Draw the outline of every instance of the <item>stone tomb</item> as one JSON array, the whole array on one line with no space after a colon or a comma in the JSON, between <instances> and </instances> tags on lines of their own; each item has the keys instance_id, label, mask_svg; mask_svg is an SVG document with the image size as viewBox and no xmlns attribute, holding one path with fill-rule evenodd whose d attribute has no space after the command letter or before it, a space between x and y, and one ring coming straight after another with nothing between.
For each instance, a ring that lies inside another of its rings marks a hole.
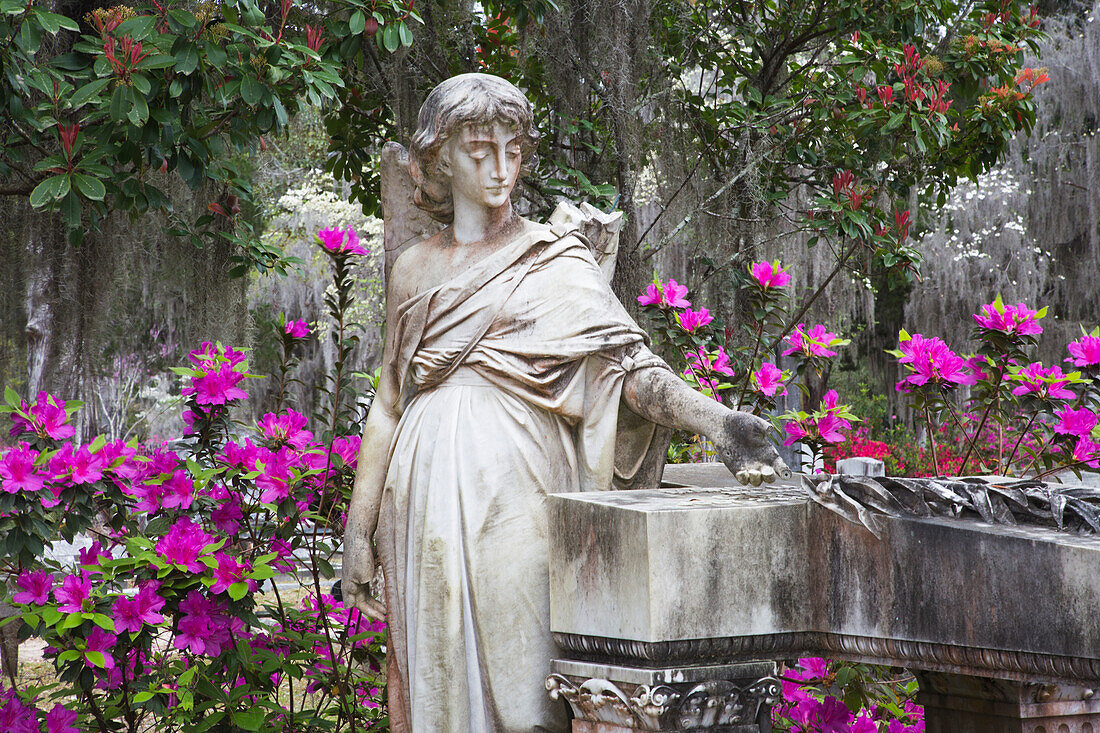
<instances>
[{"instance_id":1,"label":"stone tomb","mask_svg":"<svg viewBox=\"0 0 1100 733\"><path fill-rule=\"evenodd\" d=\"M1033 526L993 526L973 520L882 517L883 539L813 503L792 482L757 488L738 486L722 465L669 466L664 477L672 487L645 491L599 492L550 496L551 627L563 651L546 683L552 696L566 698L575 710L574 733L614 733L633 730L693 730L729 733L768 730L769 708L778 696L774 662L810 655L905 667L918 675L928 733L1100 733L1100 591L1100 540Z\"/></svg>"}]
</instances>

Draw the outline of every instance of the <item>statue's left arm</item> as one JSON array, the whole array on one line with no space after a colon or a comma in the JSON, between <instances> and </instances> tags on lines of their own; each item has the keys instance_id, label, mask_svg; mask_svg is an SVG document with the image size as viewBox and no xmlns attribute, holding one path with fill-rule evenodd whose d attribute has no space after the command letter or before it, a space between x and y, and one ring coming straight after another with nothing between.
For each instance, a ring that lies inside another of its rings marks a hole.
<instances>
[{"instance_id":1,"label":"statue's left arm","mask_svg":"<svg viewBox=\"0 0 1100 733\"><path fill-rule=\"evenodd\" d=\"M645 419L664 426L706 436L715 446L722 460L740 482L758 485L763 481L772 481L778 475L788 478L790 471L767 438L772 429L766 420L748 413L731 409L692 389L672 372L664 368L651 367L628 371L623 388L622 397L628 408Z\"/></svg>"}]
</instances>

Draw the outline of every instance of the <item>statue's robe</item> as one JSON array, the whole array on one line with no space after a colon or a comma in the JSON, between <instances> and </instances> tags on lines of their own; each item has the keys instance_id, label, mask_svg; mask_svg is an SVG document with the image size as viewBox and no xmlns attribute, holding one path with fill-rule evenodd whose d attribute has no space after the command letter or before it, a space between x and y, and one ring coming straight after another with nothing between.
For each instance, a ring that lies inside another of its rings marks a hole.
<instances>
[{"instance_id":1,"label":"statue's robe","mask_svg":"<svg viewBox=\"0 0 1100 733\"><path fill-rule=\"evenodd\" d=\"M376 541L385 576L389 628L388 683L391 724L394 733L433 733L566 731L565 709L548 698L543 684L555 651L549 627L546 494L605 489L630 483L644 468L655 427L619 408L624 379L630 370L666 366L645 347L645 336L616 299L587 246L559 228L547 227L521 236L445 284L415 296L398 307L388 333L393 358L381 377L390 381L400 418L390 452Z\"/></svg>"}]
</instances>

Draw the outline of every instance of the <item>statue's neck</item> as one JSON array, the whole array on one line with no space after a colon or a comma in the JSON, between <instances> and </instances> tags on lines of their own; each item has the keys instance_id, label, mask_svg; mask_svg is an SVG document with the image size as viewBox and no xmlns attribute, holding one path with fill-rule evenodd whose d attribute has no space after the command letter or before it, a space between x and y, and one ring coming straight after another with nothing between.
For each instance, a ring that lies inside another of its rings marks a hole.
<instances>
[{"instance_id":1,"label":"statue's neck","mask_svg":"<svg viewBox=\"0 0 1100 733\"><path fill-rule=\"evenodd\" d=\"M510 200L498 208L491 208L480 206L461 206L456 202L454 218L452 225L452 236L455 243L460 245L498 240L502 236L514 229L517 218L514 214Z\"/></svg>"}]
</instances>

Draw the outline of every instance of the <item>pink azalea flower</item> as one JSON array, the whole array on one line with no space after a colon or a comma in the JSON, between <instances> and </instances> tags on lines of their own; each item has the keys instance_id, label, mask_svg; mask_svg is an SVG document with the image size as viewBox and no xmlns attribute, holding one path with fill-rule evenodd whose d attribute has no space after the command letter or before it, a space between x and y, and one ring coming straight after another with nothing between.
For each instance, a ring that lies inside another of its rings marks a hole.
<instances>
[{"instance_id":1,"label":"pink azalea flower","mask_svg":"<svg viewBox=\"0 0 1100 733\"><path fill-rule=\"evenodd\" d=\"M84 603L90 599L91 593L91 577L84 573L80 575L70 574L64 578L60 587L53 590L55 600L59 603L58 610L63 613L78 613L84 611Z\"/></svg>"},{"instance_id":2,"label":"pink azalea flower","mask_svg":"<svg viewBox=\"0 0 1100 733\"><path fill-rule=\"evenodd\" d=\"M289 448L285 446L277 452L267 451L259 458L264 471L256 479L256 487L261 490L260 503L277 503L287 498L290 492L289 483L293 475L290 468L294 458Z\"/></svg>"},{"instance_id":3,"label":"pink azalea flower","mask_svg":"<svg viewBox=\"0 0 1100 733\"><path fill-rule=\"evenodd\" d=\"M1012 335L1038 335L1042 333L1042 327L1038 324L1038 319L1044 317L1036 311L1031 310L1022 303L1011 305L1003 306L1003 312L998 312L995 302L981 306L982 313L972 315L973 319L984 329Z\"/></svg>"},{"instance_id":4,"label":"pink azalea flower","mask_svg":"<svg viewBox=\"0 0 1100 733\"><path fill-rule=\"evenodd\" d=\"M759 392L770 397L774 397L777 393L783 395L787 394L787 390L783 383L783 371L771 363L764 362L759 369L752 373L751 378L752 384L754 389ZM782 392L778 391L782 388Z\"/></svg>"},{"instance_id":5,"label":"pink azalea flower","mask_svg":"<svg viewBox=\"0 0 1100 733\"><path fill-rule=\"evenodd\" d=\"M677 314L677 319L681 327L687 332L692 333L698 328L706 325L714 320L707 308L702 308L697 311L686 309Z\"/></svg>"},{"instance_id":6,"label":"pink azalea flower","mask_svg":"<svg viewBox=\"0 0 1100 733\"><path fill-rule=\"evenodd\" d=\"M877 733L878 727L869 714L863 713L850 726L849 733Z\"/></svg>"},{"instance_id":7,"label":"pink azalea flower","mask_svg":"<svg viewBox=\"0 0 1100 733\"><path fill-rule=\"evenodd\" d=\"M108 471L119 478L132 479L137 477L141 471L140 463L135 460L138 452L136 448L128 445L122 440L107 442L100 450L98 454L103 462L104 472Z\"/></svg>"},{"instance_id":8,"label":"pink azalea flower","mask_svg":"<svg viewBox=\"0 0 1100 733\"><path fill-rule=\"evenodd\" d=\"M299 339L307 337L310 333L310 329L304 320L298 319L299 320L288 321L285 326L285 333L293 338Z\"/></svg>"},{"instance_id":9,"label":"pink azalea flower","mask_svg":"<svg viewBox=\"0 0 1100 733\"><path fill-rule=\"evenodd\" d=\"M47 476L38 472L34 465L39 456L39 452L31 448L25 443L19 443L16 447L7 451L0 460L0 487L4 492L13 494L21 491L36 492L43 488Z\"/></svg>"},{"instance_id":10,"label":"pink azalea flower","mask_svg":"<svg viewBox=\"0 0 1100 733\"><path fill-rule=\"evenodd\" d=\"M820 713L820 733L849 733L849 725L853 717L847 707L839 700L831 696L824 699Z\"/></svg>"},{"instance_id":11,"label":"pink azalea flower","mask_svg":"<svg viewBox=\"0 0 1100 733\"><path fill-rule=\"evenodd\" d=\"M335 228L321 229L317 234L318 241L324 249L332 253L339 253L359 255L368 255L369 251L360 245L358 237L353 229L342 230Z\"/></svg>"},{"instance_id":12,"label":"pink azalea flower","mask_svg":"<svg viewBox=\"0 0 1100 733\"><path fill-rule=\"evenodd\" d=\"M80 733L79 729L75 726L78 716L76 712L69 710L60 704L55 704L52 710L46 713L46 733Z\"/></svg>"},{"instance_id":13,"label":"pink azalea flower","mask_svg":"<svg viewBox=\"0 0 1100 733\"><path fill-rule=\"evenodd\" d=\"M786 339L790 346L782 355L789 355L797 353L805 357L827 357L836 356L837 352L827 348L837 337L835 333L828 332L822 324L815 325L807 331L804 324L800 323Z\"/></svg>"},{"instance_id":14,"label":"pink azalea flower","mask_svg":"<svg viewBox=\"0 0 1100 733\"><path fill-rule=\"evenodd\" d=\"M1066 400L1075 399L1076 395L1066 387L1068 380L1059 367L1055 366L1044 368L1041 362L1034 362L1021 369L1010 378L1022 383L1012 390L1013 394L1019 396L1027 394L1034 394L1040 398L1059 399Z\"/></svg>"},{"instance_id":15,"label":"pink azalea flower","mask_svg":"<svg viewBox=\"0 0 1100 733\"><path fill-rule=\"evenodd\" d=\"M1086 436L1081 436L1078 440L1074 448L1073 455L1073 460L1077 462L1084 463L1093 468L1100 468L1100 443L1094 442Z\"/></svg>"},{"instance_id":16,"label":"pink azalea flower","mask_svg":"<svg viewBox=\"0 0 1100 733\"><path fill-rule=\"evenodd\" d=\"M36 708L24 704L12 691L4 692L0 700L0 729L6 733L39 733Z\"/></svg>"},{"instance_id":17,"label":"pink azalea flower","mask_svg":"<svg viewBox=\"0 0 1100 733\"><path fill-rule=\"evenodd\" d=\"M178 629L172 645L179 650L187 649L196 654L214 656L219 655L231 639L231 621L224 616L225 606L207 599L197 590L192 590L180 605L180 616L178 622Z\"/></svg>"},{"instance_id":18,"label":"pink azalea flower","mask_svg":"<svg viewBox=\"0 0 1100 733\"><path fill-rule=\"evenodd\" d=\"M185 509L190 508L194 500L194 483L183 470L175 470L169 478L162 483L160 489L161 503L164 508L178 508Z\"/></svg>"},{"instance_id":19,"label":"pink azalea flower","mask_svg":"<svg viewBox=\"0 0 1100 733\"><path fill-rule=\"evenodd\" d=\"M121 632L140 632L142 626L142 622L138 610L136 600L125 596L119 596L115 601L112 607L113 617L116 631Z\"/></svg>"},{"instance_id":20,"label":"pink azalea flower","mask_svg":"<svg viewBox=\"0 0 1100 733\"><path fill-rule=\"evenodd\" d=\"M1071 409L1067 407L1055 412L1056 416L1061 418L1054 428L1055 433L1081 436L1088 436L1096 425L1099 417L1087 408Z\"/></svg>"},{"instance_id":21,"label":"pink azalea flower","mask_svg":"<svg viewBox=\"0 0 1100 733\"><path fill-rule=\"evenodd\" d=\"M259 461L266 449L255 445L247 437L242 445L229 440L225 446L222 457L226 464L250 471L256 470Z\"/></svg>"},{"instance_id":22,"label":"pink azalea flower","mask_svg":"<svg viewBox=\"0 0 1100 733\"><path fill-rule=\"evenodd\" d=\"M313 438L313 433L305 429L309 419L292 409L288 409L282 414L267 413L258 421L257 426L267 439L279 444L286 444L298 450L303 450L309 445Z\"/></svg>"},{"instance_id":23,"label":"pink azalea flower","mask_svg":"<svg viewBox=\"0 0 1100 733\"><path fill-rule=\"evenodd\" d=\"M790 276L786 270L781 268L778 261L774 263L766 261L762 261L750 265L750 271L752 276L759 286L764 289L776 288L786 286L790 280Z\"/></svg>"},{"instance_id":24,"label":"pink azalea flower","mask_svg":"<svg viewBox=\"0 0 1100 733\"><path fill-rule=\"evenodd\" d=\"M245 374L234 371L232 363L222 362L202 376L192 378L192 386L180 391L185 395L195 394L196 402L200 405L220 405L228 402L247 398L247 393L236 385L245 378Z\"/></svg>"},{"instance_id":25,"label":"pink azalea flower","mask_svg":"<svg viewBox=\"0 0 1100 733\"><path fill-rule=\"evenodd\" d=\"M798 661L799 667L804 671L806 676L801 679L813 679L817 680L824 679L828 673L829 664L829 660L818 657L812 657L808 658L800 658Z\"/></svg>"},{"instance_id":26,"label":"pink azalea flower","mask_svg":"<svg viewBox=\"0 0 1100 733\"><path fill-rule=\"evenodd\" d=\"M49 594L53 587L54 575L41 569L32 571L25 570L21 572L14 584L21 591L14 594L12 599L15 603L43 605L49 602Z\"/></svg>"},{"instance_id":27,"label":"pink azalea flower","mask_svg":"<svg viewBox=\"0 0 1100 733\"><path fill-rule=\"evenodd\" d=\"M806 437L810 434L803 425L797 421L789 421L784 424L784 429L788 436L782 445L789 446L801 439Z\"/></svg>"},{"instance_id":28,"label":"pink azalea flower","mask_svg":"<svg viewBox=\"0 0 1100 733\"><path fill-rule=\"evenodd\" d=\"M1080 367L1100 365L1100 336L1086 335L1066 346L1072 357L1073 364ZM1066 361L1071 361L1071 359L1066 359Z\"/></svg>"},{"instance_id":29,"label":"pink azalea flower","mask_svg":"<svg viewBox=\"0 0 1100 733\"><path fill-rule=\"evenodd\" d=\"M333 441L331 452L339 456L345 466L354 468L357 464L357 458L361 440L360 436L354 435L352 436L337 438Z\"/></svg>"},{"instance_id":30,"label":"pink azalea flower","mask_svg":"<svg viewBox=\"0 0 1100 733\"><path fill-rule=\"evenodd\" d=\"M240 503L238 498L234 497L211 512L211 521L218 530L229 536L235 536L240 530L240 521L243 517Z\"/></svg>"},{"instance_id":31,"label":"pink azalea flower","mask_svg":"<svg viewBox=\"0 0 1100 733\"><path fill-rule=\"evenodd\" d=\"M111 560L113 555L103 551L103 546L97 538L88 548L83 548L79 550L79 564L82 566L99 566L101 558Z\"/></svg>"},{"instance_id":32,"label":"pink azalea flower","mask_svg":"<svg viewBox=\"0 0 1100 733\"><path fill-rule=\"evenodd\" d=\"M907 391L906 385L920 386L930 382L941 384L951 383L958 384L975 384L977 379L967 369L967 361L956 354L938 337L927 339L919 334L913 334L909 339L899 342L898 349L903 355L899 360L899 364L907 364L912 373L897 383L897 390Z\"/></svg>"},{"instance_id":33,"label":"pink azalea flower","mask_svg":"<svg viewBox=\"0 0 1100 733\"><path fill-rule=\"evenodd\" d=\"M667 283L663 284L658 280L648 285L645 293L637 298L638 302L643 305L652 305L664 308L688 308L692 304L684 298L687 292L687 287L679 284L674 280L670 279Z\"/></svg>"},{"instance_id":34,"label":"pink azalea flower","mask_svg":"<svg viewBox=\"0 0 1100 733\"><path fill-rule=\"evenodd\" d=\"M189 352L189 358L197 369L206 370L214 368L220 363L227 361L232 367L244 362L244 354L231 348L227 348L204 341L198 349Z\"/></svg>"},{"instance_id":35,"label":"pink azalea flower","mask_svg":"<svg viewBox=\"0 0 1100 733\"><path fill-rule=\"evenodd\" d=\"M155 548L158 555L171 563L185 566L191 573L202 573L205 569L205 565L199 561L199 557L206 546L214 543L214 538L204 532L200 526L193 523L190 518L184 517L179 519L157 543Z\"/></svg>"},{"instance_id":36,"label":"pink azalea flower","mask_svg":"<svg viewBox=\"0 0 1100 733\"><path fill-rule=\"evenodd\" d=\"M218 564L214 571L215 582L210 588L211 593L217 594L227 591L231 585L245 580L244 574L248 569L247 565L241 565L234 557L222 552L215 554ZM255 582L250 580L248 585L254 589Z\"/></svg>"},{"instance_id":37,"label":"pink azalea flower","mask_svg":"<svg viewBox=\"0 0 1100 733\"><path fill-rule=\"evenodd\" d=\"M16 436L23 432L33 432L42 437L48 437L57 440L62 440L73 437L75 433L75 427L68 422L69 417L65 407L65 401L44 391L39 391L35 404L28 406L24 401L20 407L29 415L30 421L17 414L12 413L13 425L10 431L10 436Z\"/></svg>"},{"instance_id":38,"label":"pink azalea flower","mask_svg":"<svg viewBox=\"0 0 1100 733\"><path fill-rule=\"evenodd\" d=\"M87 644L84 655L85 661L88 666L97 666L92 663L88 656L88 652L100 652L103 656L105 669L112 669L115 665L115 661L109 651L117 645L117 636L108 632L97 626L93 626L92 632L87 636Z\"/></svg>"},{"instance_id":39,"label":"pink azalea flower","mask_svg":"<svg viewBox=\"0 0 1100 733\"><path fill-rule=\"evenodd\" d=\"M93 454L88 446L84 445L74 449L71 443L66 443L51 459L49 465L51 473L54 479L66 478L70 484L87 484L96 482L102 478L105 465L102 457L97 453Z\"/></svg>"},{"instance_id":40,"label":"pink azalea flower","mask_svg":"<svg viewBox=\"0 0 1100 733\"><path fill-rule=\"evenodd\" d=\"M845 437L841 430L851 430L851 423L847 420L839 417L834 414L829 413L817 421L817 427L819 435L824 442L831 443L843 442Z\"/></svg>"},{"instance_id":41,"label":"pink azalea flower","mask_svg":"<svg viewBox=\"0 0 1100 733\"><path fill-rule=\"evenodd\" d=\"M271 544L271 550L277 553L277 557L272 563L272 567L284 572L293 572L295 569L295 560L292 549L289 543L282 539L274 539Z\"/></svg>"}]
</instances>

